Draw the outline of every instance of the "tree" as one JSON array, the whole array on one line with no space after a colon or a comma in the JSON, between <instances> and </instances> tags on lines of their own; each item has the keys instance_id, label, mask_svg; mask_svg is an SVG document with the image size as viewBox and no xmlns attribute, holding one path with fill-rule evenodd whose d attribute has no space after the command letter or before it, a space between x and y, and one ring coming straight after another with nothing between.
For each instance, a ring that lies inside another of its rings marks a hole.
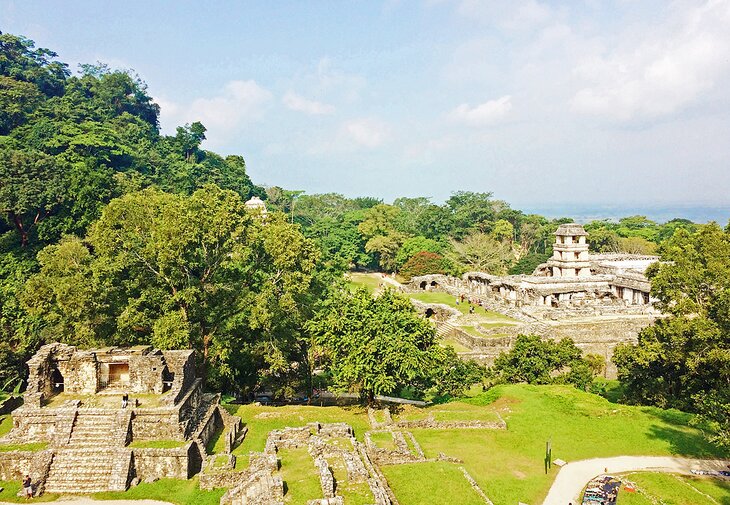
<instances>
[{"instance_id":1,"label":"tree","mask_svg":"<svg viewBox=\"0 0 730 505\"><path fill-rule=\"evenodd\" d=\"M451 244L453 251L451 254L455 262L463 264L472 270L486 272L498 275L505 273L513 257L509 245L498 241L490 235L482 232L473 232L467 236L461 241L452 240Z\"/></svg>"},{"instance_id":2,"label":"tree","mask_svg":"<svg viewBox=\"0 0 730 505\"><path fill-rule=\"evenodd\" d=\"M397 268L401 268L405 263L417 253L422 252L428 252L440 254L444 251L444 244L431 239L426 238L422 236L417 236L406 239L403 243L396 256L395 261Z\"/></svg>"},{"instance_id":3,"label":"tree","mask_svg":"<svg viewBox=\"0 0 730 505\"><path fill-rule=\"evenodd\" d=\"M589 247L591 252L606 253L614 253L620 251L620 238L617 233L605 227L594 228L588 227L586 228L589 232Z\"/></svg>"},{"instance_id":4,"label":"tree","mask_svg":"<svg viewBox=\"0 0 730 505\"><path fill-rule=\"evenodd\" d=\"M420 251L414 255L405 263L401 269L400 274L409 281L412 277L431 274L445 274L449 266L446 259L439 254L425 251Z\"/></svg>"},{"instance_id":5,"label":"tree","mask_svg":"<svg viewBox=\"0 0 730 505\"><path fill-rule=\"evenodd\" d=\"M652 255L656 253L656 244L642 237L635 237L619 238L619 251L630 254L647 255Z\"/></svg>"},{"instance_id":6,"label":"tree","mask_svg":"<svg viewBox=\"0 0 730 505\"><path fill-rule=\"evenodd\" d=\"M0 148L0 210L19 235L23 247L28 245L30 234L39 223L57 210L65 198L65 194L63 171L55 159L37 151L25 151Z\"/></svg>"},{"instance_id":7,"label":"tree","mask_svg":"<svg viewBox=\"0 0 730 505\"><path fill-rule=\"evenodd\" d=\"M451 230L451 237L460 238L471 232L476 231L487 233L491 231L495 214L492 204L492 192L481 193L466 191L457 191L446 201L446 205L451 209L453 226Z\"/></svg>"},{"instance_id":8,"label":"tree","mask_svg":"<svg viewBox=\"0 0 730 505\"><path fill-rule=\"evenodd\" d=\"M519 335L513 347L509 352L503 353L496 359L491 370L492 375L499 381L515 383L526 382L530 384L540 384L563 383L572 384L581 389L586 389L592 380L593 374L590 363L581 357L581 352L571 339L564 339L558 342L550 340L543 340L537 335Z\"/></svg>"},{"instance_id":9,"label":"tree","mask_svg":"<svg viewBox=\"0 0 730 505\"><path fill-rule=\"evenodd\" d=\"M405 234L397 230L397 222L401 211L396 207L384 204L378 204L366 211L363 220L358 226L358 230L367 241L365 245L366 252L377 254L380 266L387 271L396 270L396 256L406 238Z\"/></svg>"},{"instance_id":10,"label":"tree","mask_svg":"<svg viewBox=\"0 0 730 505\"><path fill-rule=\"evenodd\" d=\"M236 380L251 388L264 368L272 375L287 375L291 362L301 361L299 339L311 296L310 289L318 254L313 244L280 214L270 214L265 223L249 214L238 194L209 185L187 198L150 189L111 201L84 240L71 237L40 252L41 271L29 279L22 299L30 312L43 320L48 338L86 345L124 345L149 342L161 348L198 348L209 368L208 381L220 386L221 379Z\"/></svg>"},{"instance_id":11,"label":"tree","mask_svg":"<svg viewBox=\"0 0 730 505\"><path fill-rule=\"evenodd\" d=\"M730 404L730 341L726 338L730 327L730 230L722 230L716 223L700 226L694 234L680 226L670 239L662 243L659 248L662 261L650 266L646 273L652 282L652 295L658 299L656 306L670 317L659 319L640 333L637 345L618 345L613 360L618 369L619 378L626 387L626 395L629 401L683 409L699 413L715 428L710 437L720 445L730 447L730 416L727 409Z\"/></svg>"},{"instance_id":12,"label":"tree","mask_svg":"<svg viewBox=\"0 0 730 505\"><path fill-rule=\"evenodd\" d=\"M321 308L307 326L326 356L325 369L331 373L334 387L339 390L357 392L371 404L375 395L388 394L403 386L428 381L437 351L435 331L430 322L418 315L409 300L389 290L375 298L363 287L354 292L339 289Z\"/></svg>"}]
</instances>

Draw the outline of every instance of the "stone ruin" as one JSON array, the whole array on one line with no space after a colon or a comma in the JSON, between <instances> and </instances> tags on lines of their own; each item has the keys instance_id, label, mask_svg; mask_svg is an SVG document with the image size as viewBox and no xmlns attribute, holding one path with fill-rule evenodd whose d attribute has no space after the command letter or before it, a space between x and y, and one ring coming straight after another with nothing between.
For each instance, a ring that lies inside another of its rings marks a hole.
<instances>
[{"instance_id":1,"label":"stone ruin","mask_svg":"<svg viewBox=\"0 0 730 505\"><path fill-rule=\"evenodd\" d=\"M344 505L344 498L337 494L338 484L335 480L331 464L338 459L343 462L346 469L348 483L367 482L374 499L374 505L391 505L396 502L383 475L371 459L365 445L355 439L352 428L344 423L310 423L305 426L271 431L268 436L264 453L250 453L250 464L248 469L242 472L219 474L224 478L233 476L238 482L228 482L229 491L221 498L221 505L284 505L283 481L279 475L274 475L278 468L277 452L282 449L306 448L312 459L313 469L319 476L322 493L322 498L309 501L307 505ZM208 481L216 478L205 474L201 478L201 487L210 488L215 487ZM336 439L346 440L348 445L343 447L328 442Z\"/></svg>"},{"instance_id":2,"label":"stone ruin","mask_svg":"<svg viewBox=\"0 0 730 505\"><path fill-rule=\"evenodd\" d=\"M161 351L148 346L83 350L60 343L44 345L28 362L29 376L23 405L12 412L13 428L0 442L16 444L45 444L45 449L0 452L0 480L18 480L28 472L37 486L36 493L51 492L63 493L74 492L124 491L133 483L166 477L186 479L199 472L206 457L205 446L216 433L225 430L226 446L229 451L241 431L241 420L220 409L219 395L203 393L201 379L196 376L195 352L190 350ZM168 449L129 447L132 442L153 440L177 441L180 446ZM125 393L130 398L126 407L122 407L122 397Z\"/></svg>"},{"instance_id":3,"label":"stone ruin","mask_svg":"<svg viewBox=\"0 0 730 505\"><path fill-rule=\"evenodd\" d=\"M430 275L413 278L407 286L413 291L444 290L458 295L465 294L476 299L487 299L515 308L531 307L548 309L578 309L582 307L617 308L619 312L626 312L641 313L650 310L653 301L650 297L650 284L644 273L649 265L659 260L657 256L646 256L626 254L589 254L588 235L580 224L561 224L555 233L556 239L553 256L545 263L538 266L532 275L516 275L500 276L477 272L467 272L459 279L442 275Z\"/></svg>"},{"instance_id":4,"label":"stone ruin","mask_svg":"<svg viewBox=\"0 0 730 505\"><path fill-rule=\"evenodd\" d=\"M651 284L644 273L649 265L659 260L656 256L624 254L593 254L589 253L588 234L580 224L561 224L556 231L553 256L545 263L537 267L532 275L514 275L500 276L479 272L468 272L459 278L439 274L415 277L404 287L411 292L439 291L480 304L487 309L507 315L517 320L517 324L484 330L482 337L466 333L452 323L462 316L443 305L417 303L417 309L435 322L440 334L454 339L472 351L459 354L489 364L502 352L509 350L518 334L534 333L552 339L571 338L584 352L603 356L606 363L606 377L615 377L615 368L610 360L616 345L623 342L635 343L639 331L660 316L650 295Z\"/></svg>"}]
</instances>

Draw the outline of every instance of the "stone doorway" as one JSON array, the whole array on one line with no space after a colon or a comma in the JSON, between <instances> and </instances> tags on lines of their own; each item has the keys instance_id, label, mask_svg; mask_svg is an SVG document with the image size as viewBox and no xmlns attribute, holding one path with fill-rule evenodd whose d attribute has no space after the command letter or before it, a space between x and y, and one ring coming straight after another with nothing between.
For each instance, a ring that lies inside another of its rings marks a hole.
<instances>
[{"instance_id":1,"label":"stone doorway","mask_svg":"<svg viewBox=\"0 0 730 505\"><path fill-rule=\"evenodd\" d=\"M52 389L54 394L60 393L64 391L64 380L63 376L58 368L54 367L51 376L51 381Z\"/></svg>"},{"instance_id":2,"label":"stone doorway","mask_svg":"<svg viewBox=\"0 0 730 505\"><path fill-rule=\"evenodd\" d=\"M122 388L129 387L130 382L129 379L129 363L109 363L109 364L101 368L100 389L109 388Z\"/></svg>"}]
</instances>

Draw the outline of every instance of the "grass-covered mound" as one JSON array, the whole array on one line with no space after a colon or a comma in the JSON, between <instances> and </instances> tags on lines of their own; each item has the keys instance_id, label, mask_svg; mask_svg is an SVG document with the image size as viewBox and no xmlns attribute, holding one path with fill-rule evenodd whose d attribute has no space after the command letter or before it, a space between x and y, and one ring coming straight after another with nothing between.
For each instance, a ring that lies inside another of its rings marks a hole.
<instances>
[{"instance_id":1,"label":"grass-covered mound","mask_svg":"<svg viewBox=\"0 0 730 505\"><path fill-rule=\"evenodd\" d=\"M730 481L721 478L679 475L664 473L641 472L624 475L621 479L626 479L635 483L637 488L637 492L631 493L621 490L619 496L619 504L624 505L652 505L656 503L663 503L669 505L730 505Z\"/></svg>"},{"instance_id":2,"label":"grass-covered mound","mask_svg":"<svg viewBox=\"0 0 730 505\"><path fill-rule=\"evenodd\" d=\"M601 397L566 386L544 386L504 385L473 398L456 402L499 413L507 422L508 430L413 430L427 457L436 457L439 452L464 460L464 466L496 505L507 505L519 502L540 503L546 494L558 470L555 466L546 475L544 465L545 445L548 440L552 441L553 457L571 461L590 458L624 455L672 455L698 457L726 456L706 442L699 431L688 426L691 416L680 412L614 404ZM399 467L383 467L384 472L402 505L423 505L447 503L469 503L473 496L471 487L434 484L444 480L443 470L437 465L412 464Z\"/></svg>"}]
</instances>

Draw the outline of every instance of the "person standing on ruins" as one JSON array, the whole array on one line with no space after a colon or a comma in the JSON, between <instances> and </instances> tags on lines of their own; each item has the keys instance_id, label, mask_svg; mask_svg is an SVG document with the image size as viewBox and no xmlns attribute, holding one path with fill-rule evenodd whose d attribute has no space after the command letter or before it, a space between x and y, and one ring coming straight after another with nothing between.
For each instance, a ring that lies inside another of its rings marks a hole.
<instances>
[{"instance_id":1,"label":"person standing on ruins","mask_svg":"<svg viewBox=\"0 0 730 505\"><path fill-rule=\"evenodd\" d=\"M22 482L23 492L26 499L32 499L33 497L32 481L29 475L27 474L26 474Z\"/></svg>"},{"instance_id":2,"label":"person standing on ruins","mask_svg":"<svg viewBox=\"0 0 730 505\"><path fill-rule=\"evenodd\" d=\"M122 407L123 409L127 407L128 403L129 397L128 393L124 393L122 397Z\"/></svg>"}]
</instances>

